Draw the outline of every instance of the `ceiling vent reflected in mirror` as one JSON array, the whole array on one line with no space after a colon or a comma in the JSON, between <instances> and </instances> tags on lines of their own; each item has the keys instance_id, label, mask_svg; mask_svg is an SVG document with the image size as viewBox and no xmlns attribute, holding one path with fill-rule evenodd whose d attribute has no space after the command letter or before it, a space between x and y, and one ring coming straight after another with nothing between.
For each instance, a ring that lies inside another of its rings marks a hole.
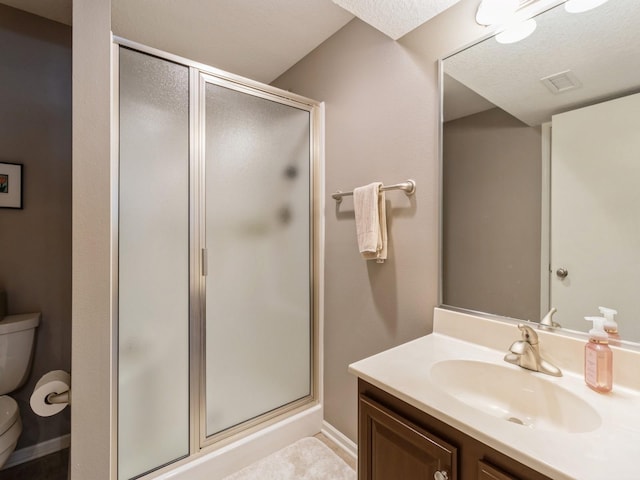
<instances>
[{"instance_id":1,"label":"ceiling vent reflected in mirror","mask_svg":"<svg viewBox=\"0 0 640 480\"><path fill-rule=\"evenodd\" d=\"M540 80L551 93L556 94L564 93L565 92L576 89L582 86L581 82L571 70L567 70L542 78Z\"/></svg>"}]
</instances>

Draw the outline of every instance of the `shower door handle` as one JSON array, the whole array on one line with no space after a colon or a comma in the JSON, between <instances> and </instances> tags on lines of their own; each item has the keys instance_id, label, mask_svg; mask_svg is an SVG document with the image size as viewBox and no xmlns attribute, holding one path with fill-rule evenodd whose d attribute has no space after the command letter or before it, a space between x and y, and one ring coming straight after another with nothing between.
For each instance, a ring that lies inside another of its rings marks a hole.
<instances>
[{"instance_id":1,"label":"shower door handle","mask_svg":"<svg viewBox=\"0 0 640 480\"><path fill-rule=\"evenodd\" d=\"M207 276L208 274L208 256L207 249L202 247L201 252L201 271L203 276Z\"/></svg>"}]
</instances>

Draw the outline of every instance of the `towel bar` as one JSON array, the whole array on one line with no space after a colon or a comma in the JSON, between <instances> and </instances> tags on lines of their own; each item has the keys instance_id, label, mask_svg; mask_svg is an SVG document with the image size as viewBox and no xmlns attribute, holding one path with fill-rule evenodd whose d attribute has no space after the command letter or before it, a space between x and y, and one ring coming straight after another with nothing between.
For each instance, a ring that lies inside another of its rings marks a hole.
<instances>
[{"instance_id":1,"label":"towel bar","mask_svg":"<svg viewBox=\"0 0 640 480\"><path fill-rule=\"evenodd\" d=\"M415 180L410 179L405 182L387 186L381 186L380 191L399 190L403 190L407 196L414 195L416 188L416 184ZM347 192L338 191L332 194L332 198L336 200L337 203L341 203L343 196L352 196L354 191Z\"/></svg>"}]
</instances>

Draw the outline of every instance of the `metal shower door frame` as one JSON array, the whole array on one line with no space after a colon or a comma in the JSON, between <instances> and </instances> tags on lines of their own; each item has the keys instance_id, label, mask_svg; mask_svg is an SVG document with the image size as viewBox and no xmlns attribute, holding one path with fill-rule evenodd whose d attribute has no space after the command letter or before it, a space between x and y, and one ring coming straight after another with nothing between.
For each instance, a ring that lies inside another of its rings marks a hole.
<instances>
[{"instance_id":1,"label":"metal shower door frame","mask_svg":"<svg viewBox=\"0 0 640 480\"><path fill-rule=\"evenodd\" d=\"M316 101L197 62L125 39L113 36L113 112L112 139L117 151L119 122L118 117L119 94L117 76L119 62L118 47L124 47L189 67L189 168L190 186L189 201L190 283L189 287L190 333L189 373L190 377L189 411L189 456L144 474L152 477L191 461L196 453L219 449L256 431L321 403L322 395L322 368L321 355L323 312L324 212L324 103ZM205 282L203 252L205 246L204 169L204 114L204 90L206 83L211 83L309 112L310 119L309 184L309 204L310 226L309 239L310 339L310 395L220 433L206 437L205 359ZM117 452L118 344L117 307L114 311L112 425L115 440L112 451ZM114 305L118 302L117 261L118 257L117 239L118 235L117 195L115 195L112 227L113 253L116 274L113 279ZM117 180L118 158L114 157L112 167ZM116 181L114 189L119 189Z\"/></svg>"}]
</instances>

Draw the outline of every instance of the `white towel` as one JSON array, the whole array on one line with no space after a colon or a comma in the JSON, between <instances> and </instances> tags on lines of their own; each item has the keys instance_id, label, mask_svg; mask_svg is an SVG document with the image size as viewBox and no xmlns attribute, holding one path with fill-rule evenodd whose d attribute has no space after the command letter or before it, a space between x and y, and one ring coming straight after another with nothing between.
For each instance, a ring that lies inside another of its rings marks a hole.
<instances>
[{"instance_id":1,"label":"white towel","mask_svg":"<svg viewBox=\"0 0 640 480\"><path fill-rule=\"evenodd\" d=\"M360 187L354 189L354 206L357 237L359 250L363 258L367 260L375 259L379 263L383 263L387 256L387 237L386 216L385 195L383 191L380 192L381 182L375 182L366 186Z\"/></svg>"}]
</instances>

